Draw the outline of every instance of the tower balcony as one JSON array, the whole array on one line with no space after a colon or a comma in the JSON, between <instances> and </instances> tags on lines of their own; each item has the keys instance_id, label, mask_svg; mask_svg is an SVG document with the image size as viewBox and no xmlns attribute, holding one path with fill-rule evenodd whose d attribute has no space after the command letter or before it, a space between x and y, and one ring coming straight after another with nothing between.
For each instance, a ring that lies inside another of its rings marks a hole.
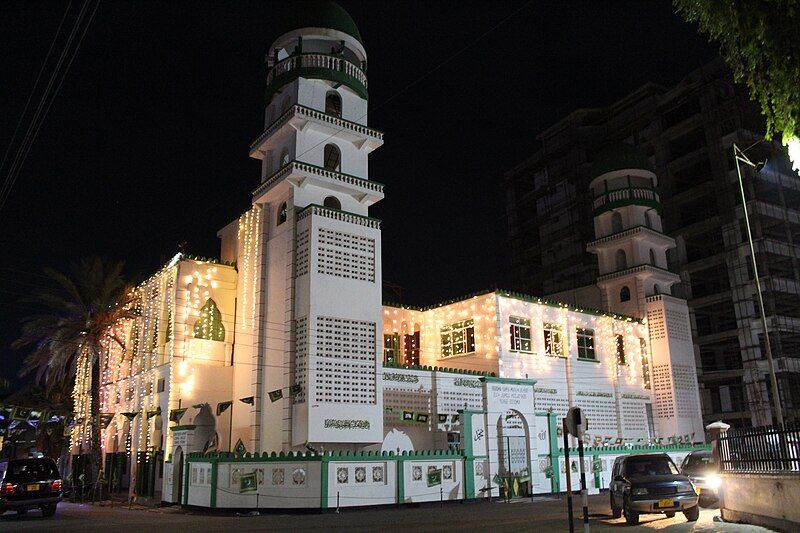
<instances>
[{"instance_id":1,"label":"tower balcony","mask_svg":"<svg viewBox=\"0 0 800 533\"><path fill-rule=\"evenodd\" d=\"M651 207L657 210L660 214L662 210L659 196L653 188L649 187L630 187L605 191L601 194L593 199L593 217L605 212L620 207L628 205L637 205Z\"/></svg>"},{"instance_id":2,"label":"tower balcony","mask_svg":"<svg viewBox=\"0 0 800 533\"><path fill-rule=\"evenodd\" d=\"M286 58L276 63L268 73L266 93L267 101L281 87L299 77L318 79L324 79L346 85L364 99L368 98L367 85L367 77L364 71L357 65L340 56L320 53L299 53Z\"/></svg>"},{"instance_id":3,"label":"tower balcony","mask_svg":"<svg viewBox=\"0 0 800 533\"><path fill-rule=\"evenodd\" d=\"M263 160L268 139L284 125L289 124L298 131L302 130L309 126L326 135L335 136L340 139L353 143L357 148L362 149L369 153L381 146L383 142L383 132L365 126L360 124L301 105L295 104L267 127L250 145L250 157Z\"/></svg>"},{"instance_id":4,"label":"tower balcony","mask_svg":"<svg viewBox=\"0 0 800 533\"><path fill-rule=\"evenodd\" d=\"M609 282L612 282L620 278L627 277L632 275L639 278L643 279L651 277L655 278L660 281L667 283L676 283L680 281L680 276L668 270L649 264L642 264L601 275L597 278L598 285L603 285Z\"/></svg>"},{"instance_id":5,"label":"tower balcony","mask_svg":"<svg viewBox=\"0 0 800 533\"><path fill-rule=\"evenodd\" d=\"M675 246L675 240L669 236L645 226L637 226L616 233L599 238L587 244L587 252L594 253L605 248L618 246L620 241L629 239L638 240L646 240L656 246L662 246L666 248L671 248Z\"/></svg>"}]
</instances>

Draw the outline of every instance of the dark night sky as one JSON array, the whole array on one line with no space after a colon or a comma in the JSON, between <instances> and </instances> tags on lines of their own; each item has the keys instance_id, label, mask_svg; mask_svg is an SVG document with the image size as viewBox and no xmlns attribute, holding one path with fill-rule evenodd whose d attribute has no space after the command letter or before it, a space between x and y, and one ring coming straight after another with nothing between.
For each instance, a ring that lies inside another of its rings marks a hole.
<instances>
[{"instance_id":1,"label":"dark night sky","mask_svg":"<svg viewBox=\"0 0 800 533\"><path fill-rule=\"evenodd\" d=\"M576 108L608 104L648 81L670 85L715 56L716 50L676 15L669 1L603 2L390 2L342 0L361 31L369 57L370 125L385 132L385 145L370 156L370 177L385 184L386 199L371 209L371 215L383 220L383 278L404 286L406 303L429 303L498 284L505 286L505 232L501 176L536 148L535 134ZM264 52L280 30L280 15L292 2L102 2L0 218L0 376L13 377L23 355L8 348L29 308L19 301L31 287L42 284L42 266L62 268L72 259L95 254L126 261L130 274L146 275L175 253L179 242L188 241L190 254L218 256L217 230L247 209L251 191L259 181L259 162L248 158L248 145L263 129ZM0 2L0 149L5 150L67 3ZM507 17L502 26L477 39Z\"/></svg>"}]
</instances>

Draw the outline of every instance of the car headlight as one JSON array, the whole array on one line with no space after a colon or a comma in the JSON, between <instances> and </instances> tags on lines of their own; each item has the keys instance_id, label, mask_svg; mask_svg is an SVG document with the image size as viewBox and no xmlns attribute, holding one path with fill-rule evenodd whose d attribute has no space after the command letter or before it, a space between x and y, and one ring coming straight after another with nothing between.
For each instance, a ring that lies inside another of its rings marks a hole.
<instances>
[{"instance_id":1,"label":"car headlight","mask_svg":"<svg viewBox=\"0 0 800 533\"><path fill-rule=\"evenodd\" d=\"M632 489L632 494L635 495L644 495L648 494L648 489L646 488L636 488Z\"/></svg>"},{"instance_id":2,"label":"car headlight","mask_svg":"<svg viewBox=\"0 0 800 533\"><path fill-rule=\"evenodd\" d=\"M712 489L716 489L720 487L721 485L721 479L718 475L714 474L710 474L706 479L706 484Z\"/></svg>"},{"instance_id":3,"label":"car headlight","mask_svg":"<svg viewBox=\"0 0 800 533\"><path fill-rule=\"evenodd\" d=\"M695 492L695 487L690 481L689 483L683 482L684 483L679 483L676 488L678 493L679 492Z\"/></svg>"}]
</instances>

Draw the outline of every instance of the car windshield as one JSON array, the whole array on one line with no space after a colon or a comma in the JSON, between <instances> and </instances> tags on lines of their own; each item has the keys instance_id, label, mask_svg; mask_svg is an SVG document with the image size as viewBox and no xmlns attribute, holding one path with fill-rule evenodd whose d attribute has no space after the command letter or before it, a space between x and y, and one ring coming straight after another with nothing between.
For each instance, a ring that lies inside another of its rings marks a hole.
<instances>
[{"instance_id":1,"label":"car windshield","mask_svg":"<svg viewBox=\"0 0 800 533\"><path fill-rule=\"evenodd\" d=\"M705 455L693 454L688 456L685 464L685 468L696 470L704 469L714 467L716 464L712 455Z\"/></svg>"},{"instance_id":2,"label":"car windshield","mask_svg":"<svg viewBox=\"0 0 800 533\"><path fill-rule=\"evenodd\" d=\"M627 460L625 464L625 475L630 476L648 476L678 474L678 471L674 464L667 457L641 457Z\"/></svg>"},{"instance_id":3,"label":"car windshield","mask_svg":"<svg viewBox=\"0 0 800 533\"><path fill-rule=\"evenodd\" d=\"M9 461L5 476L4 481L8 482L29 481L56 479L61 478L54 462L49 459L25 459L23 460L15 460Z\"/></svg>"}]
</instances>

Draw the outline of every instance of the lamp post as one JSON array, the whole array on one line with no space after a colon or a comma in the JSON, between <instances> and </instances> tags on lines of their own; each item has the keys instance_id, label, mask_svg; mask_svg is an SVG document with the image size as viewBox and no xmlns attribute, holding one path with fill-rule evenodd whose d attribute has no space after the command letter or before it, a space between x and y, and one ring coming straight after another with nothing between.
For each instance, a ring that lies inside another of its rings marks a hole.
<instances>
[{"instance_id":1,"label":"lamp post","mask_svg":"<svg viewBox=\"0 0 800 533\"><path fill-rule=\"evenodd\" d=\"M764 335L766 352L768 363L774 407L779 427L784 427L784 421L775 371L764 305L753 240L752 236L740 163L744 163L752 167L757 172L763 168L765 162L753 163L744 153L762 141L758 141L742 151L735 143L733 148L741 197L747 235L752 263L762 327Z\"/></svg>"}]
</instances>

